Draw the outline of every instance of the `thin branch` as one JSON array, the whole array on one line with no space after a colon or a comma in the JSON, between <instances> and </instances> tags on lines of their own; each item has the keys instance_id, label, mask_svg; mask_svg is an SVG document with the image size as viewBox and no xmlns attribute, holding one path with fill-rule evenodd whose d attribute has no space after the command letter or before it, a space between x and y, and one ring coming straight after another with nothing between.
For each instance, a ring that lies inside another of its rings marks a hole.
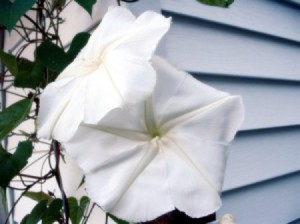
<instances>
[{"instance_id":1,"label":"thin branch","mask_svg":"<svg viewBox=\"0 0 300 224\"><path fill-rule=\"evenodd\" d=\"M105 224L108 224L108 213L106 213L105 218Z\"/></svg>"},{"instance_id":2,"label":"thin branch","mask_svg":"<svg viewBox=\"0 0 300 224\"><path fill-rule=\"evenodd\" d=\"M24 33L28 41L30 41L30 38L28 33L27 32L23 22L21 18L20 20L20 23Z\"/></svg>"},{"instance_id":3,"label":"thin branch","mask_svg":"<svg viewBox=\"0 0 300 224\"><path fill-rule=\"evenodd\" d=\"M26 96L13 92L6 90L0 90L0 91L4 92L17 96L24 98L28 98Z\"/></svg>"},{"instance_id":4,"label":"thin branch","mask_svg":"<svg viewBox=\"0 0 300 224\"><path fill-rule=\"evenodd\" d=\"M46 179L52 178L53 174L52 172L48 172L48 173L39 179L34 182L26 188L14 203L12 207L8 213L5 221L4 224L8 224L8 221L10 216L14 210L16 206L20 200L24 195L27 192L37 183L41 180Z\"/></svg>"},{"instance_id":5,"label":"thin branch","mask_svg":"<svg viewBox=\"0 0 300 224\"><path fill-rule=\"evenodd\" d=\"M71 0L65 4L62 8L61 11L62 11L74 0Z\"/></svg>"},{"instance_id":6,"label":"thin branch","mask_svg":"<svg viewBox=\"0 0 300 224\"><path fill-rule=\"evenodd\" d=\"M48 155L48 151L47 153L41 156L32 162L23 169L25 170L27 169L42 159Z\"/></svg>"},{"instance_id":7,"label":"thin branch","mask_svg":"<svg viewBox=\"0 0 300 224\"><path fill-rule=\"evenodd\" d=\"M63 203L63 205L65 213L66 224L69 224L69 206L68 202L63 186L60 170L59 163L60 165L60 145L57 141L53 141L53 144L52 144L54 152L56 162L55 169L54 171L57 183L59 188L61 192Z\"/></svg>"},{"instance_id":8,"label":"thin branch","mask_svg":"<svg viewBox=\"0 0 300 224\"><path fill-rule=\"evenodd\" d=\"M14 32L15 30L17 34L18 33L21 38L28 42L29 41L29 37L27 40L27 37L24 36L17 28L23 28L20 26L15 25L14 29L13 27Z\"/></svg>"},{"instance_id":9,"label":"thin branch","mask_svg":"<svg viewBox=\"0 0 300 224\"><path fill-rule=\"evenodd\" d=\"M89 212L85 218L84 222L82 223L85 224L86 224L92 213L92 212L96 205L94 202Z\"/></svg>"},{"instance_id":10,"label":"thin branch","mask_svg":"<svg viewBox=\"0 0 300 224\"><path fill-rule=\"evenodd\" d=\"M32 18L25 14L23 16L33 24L42 34L44 34L44 30L38 25L39 24L35 22Z\"/></svg>"}]
</instances>

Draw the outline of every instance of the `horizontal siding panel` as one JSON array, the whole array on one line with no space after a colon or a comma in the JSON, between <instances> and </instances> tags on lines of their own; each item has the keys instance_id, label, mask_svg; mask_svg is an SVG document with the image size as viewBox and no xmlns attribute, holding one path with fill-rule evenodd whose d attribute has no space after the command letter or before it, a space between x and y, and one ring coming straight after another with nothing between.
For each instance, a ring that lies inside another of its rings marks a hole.
<instances>
[{"instance_id":1,"label":"horizontal siding panel","mask_svg":"<svg viewBox=\"0 0 300 224\"><path fill-rule=\"evenodd\" d=\"M135 15L138 16L142 13L148 10L150 10L154 11L158 13L161 13L161 5L159 1L138 1L134 3L126 3L126 7Z\"/></svg>"},{"instance_id":2,"label":"horizontal siding panel","mask_svg":"<svg viewBox=\"0 0 300 224\"><path fill-rule=\"evenodd\" d=\"M167 58L182 69L192 72L208 73L249 77L261 77L277 79L296 80L300 80L300 73L299 75L300 65L299 61L300 55L300 44L293 43L259 34L232 28L225 27L221 25L195 19L179 16L174 16L172 26L166 37L165 49Z\"/></svg>"},{"instance_id":3,"label":"horizontal siding panel","mask_svg":"<svg viewBox=\"0 0 300 224\"><path fill-rule=\"evenodd\" d=\"M272 129L256 131L250 131L239 133L230 146L230 151L227 166L223 191L226 191L270 179L290 173L300 171L300 126L294 127Z\"/></svg>"},{"instance_id":4,"label":"horizontal siding panel","mask_svg":"<svg viewBox=\"0 0 300 224\"><path fill-rule=\"evenodd\" d=\"M299 209L300 205L300 193L299 189L300 183L300 173L294 174L279 178L255 185L249 186L238 190L225 193L222 197L223 199L223 207L219 210L218 215L219 216L226 213L232 213L236 218L236 223L245 224L284 224L294 220L300 217Z\"/></svg>"},{"instance_id":5,"label":"horizontal siding panel","mask_svg":"<svg viewBox=\"0 0 300 224\"><path fill-rule=\"evenodd\" d=\"M207 6L199 3L195 0L162 0L161 5L163 10L206 20L250 30L292 40L298 42L300 41L300 25L298 19L300 11L300 8L290 4L286 1L282 0L273 1L267 0L242 0L236 1L231 5L229 9L225 9Z\"/></svg>"},{"instance_id":6,"label":"horizontal siding panel","mask_svg":"<svg viewBox=\"0 0 300 224\"><path fill-rule=\"evenodd\" d=\"M246 112L244 124L241 129L244 130L249 130L283 126L300 125L300 103L298 102L300 95L300 82L277 81L265 80L261 79L243 78L226 77L203 75L196 75L200 80L221 90L242 96L245 106Z\"/></svg>"}]
</instances>

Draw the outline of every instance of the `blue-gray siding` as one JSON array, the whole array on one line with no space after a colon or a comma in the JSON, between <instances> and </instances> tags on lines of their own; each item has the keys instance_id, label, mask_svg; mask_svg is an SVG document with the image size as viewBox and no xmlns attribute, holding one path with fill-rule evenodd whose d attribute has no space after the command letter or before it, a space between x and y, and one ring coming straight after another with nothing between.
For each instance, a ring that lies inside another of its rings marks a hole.
<instances>
[{"instance_id":1,"label":"blue-gray siding","mask_svg":"<svg viewBox=\"0 0 300 224\"><path fill-rule=\"evenodd\" d=\"M300 7L286 0L238 0L228 9L224 9L202 5L195 0L157 0L153 1L144 1L128 6L138 14L147 9L155 10L173 18L173 23L171 28L159 50L169 61L192 74L202 81L230 93L242 95L246 108L246 121L231 146L223 190L223 206L217 214L232 213L240 224L278 224L287 223L300 217L300 101L300 25L299 21Z\"/></svg>"}]
</instances>

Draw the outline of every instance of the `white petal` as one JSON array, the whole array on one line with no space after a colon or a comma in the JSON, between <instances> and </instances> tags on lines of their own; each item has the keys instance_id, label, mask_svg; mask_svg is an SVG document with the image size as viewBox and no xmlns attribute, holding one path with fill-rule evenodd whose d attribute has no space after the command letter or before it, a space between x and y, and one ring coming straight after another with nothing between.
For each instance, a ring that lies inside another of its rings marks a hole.
<instances>
[{"instance_id":1,"label":"white petal","mask_svg":"<svg viewBox=\"0 0 300 224\"><path fill-rule=\"evenodd\" d=\"M119 92L117 88L114 84L110 76L104 68L104 66L102 66L87 77L87 81L85 90L82 93L85 99L85 103L81 106L84 106L84 122L88 123L95 124L100 120L110 111L115 108L120 107L124 104L122 97Z\"/></svg>"},{"instance_id":2,"label":"white petal","mask_svg":"<svg viewBox=\"0 0 300 224\"><path fill-rule=\"evenodd\" d=\"M159 152L156 156L136 179L132 185L128 189L126 193L117 205L111 212L122 219L130 221L135 223L138 222L143 222L147 221L152 220L166 213L175 209L175 207L170 194L169 184L167 180L167 169L166 162L163 155Z\"/></svg>"},{"instance_id":3,"label":"white petal","mask_svg":"<svg viewBox=\"0 0 300 224\"><path fill-rule=\"evenodd\" d=\"M181 135L181 133L188 133L196 135L200 141L205 141L219 143L224 144L228 144L233 138L237 131L240 127L244 119L244 110L241 98L238 96L230 96L221 99L204 107L196 109L180 116L174 118L165 123L161 128L166 132L170 132L171 134L176 133L176 135Z\"/></svg>"},{"instance_id":4,"label":"white petal","mask_svg":"<svg viewBox=\"0 0 300 224\"><path fill-rule=\"evenodd\" d=\"M82 63L82 60L78 58L74 58L76 59L66 67L59 75L56 79L56 81L66 78L75 78L81 76L86 76L90 74L96 70L94 66L93 65L89 65L87 66L86 64Z\"/></svg>"},{"instance_id":5,"label":"white petal","mask_svg":"<svg viewBox=\"0 0 300 224\"><path fill-rule=\"evenodd\" d=\"M134 58L130 56L126 56L114 52L109 55L106 59L105 63L105 67L106 67L111 79L123 100L123 104L134 104L140 102L149 96L153 91L156 81L156 75L155 71L148 61L141 60Z\"/></svg>"},{"instance_id":6,"label":"white petal","mask_svg":"<svg viewBox=\"0 0 300 224\"><path fill-rule=\"evenodd\" d=\"M170 199L167 182L165 180L165 174L166 167L159 152L159 147L155 139L150 142L137 141L107 132L102 126L81 126L76 134L69 142L64 144L67 151L70 155L76 159L86 176L87 191L92 200L99 204L105 210L114 214L123 219L135 221L144 221L152 219L160 215L173 209L174 207ZM158 198L163 201L153 207ZM147 188L147 194L144 193ZM135 210L135 214L131 213Z\"/></svg>"},{"instance_id":7,"label":"white petal","mask_svg":"<svg viewBox=\"0 0 300 224\"><path fill-rule=\"evenodd\" d=\"M142 133L146 135L148 135L144 119L144 111L145 113L144 107L144 103L140 103L139 105L131 106L132 105L122 108L117 108L113 110L104 117L103 118L98 124L99 126L125 130Z\"/></svg>"},{"instance_id":8,"label":"white petal","mask_svg":"<svg viewBox=\"0 0 300 224\"><path fill-rule=\"evenodd\" d=\"M140 102L149 96L153 91L156 81L155 72L150 63L148 62L152 55L159 41L169 28L170 24L170 20L154 12L148 11L139 16L129 29L127 34L115 42L105 50L105 53L103 58L103 62L116 86L124 99L124 102L132 104Z\"/></svg>"},{"instance_id":9,"label":"white petal","mask_svg":"<svg viewBox=\"0 0 300 224\"><path fill-rule=\"evenodd\" d=\"M83 118L84 114L84 110L83 106L84 102L84 98L83 94L82 94L86 87L85 80L81 78L81 81L77 80L78 84L78 87L74 87L73 93L68 103L65 107L63 111L57 120L55 127L53 128L52 137L57 140L61 142L67 141L69 139L74 135L78 128ZM72 116L69 115L72 114Z\"/></svg>"},{"instance_id":10,"label":"white petal","mask_svg":"<svg viewBox=\"0 0 300 224\"><path fill-rule=\"evenodd\" d=\"M152 59L152 63L154 67L157 72L157 84L153 96L154 108L156 115L158 124L162 124L176 117L194 110L198 108L201 108L214 102L229 95L229 94L215 89L207 85L206 85L195 79L189 74L185 72L179 70L168 63L163 59L156 56Z\"/></svg>"},{"instance_id":11,"label":"white petal","mask_svg":"<svg viewBox=\"0 0 300 224\"><path fill-rule=\"evenodd\" d=\"M190 167L194 169L194 171L198 170L197 172L201 174L204 179L216 192L220 192L223 184L224 176L224 172L226 167L226 163L228 151L227 145L219 143L201 140L197 134L189 130L189 132L180 132L171 134L168 134L168 139L171 139L177 147L181 149L183 154L188 158L188 160L184 159L185 162L189 163Z\"/></svg>"},{"instance_id":12,"label":"white petal","mask_svg":"<svg viewBox=\"0 0 300 224\"><path fill-rule=\"evenodd\" d=\"M87 44L82 51L81 56L85 57L89 59L98 56L101 51L109 44L122 36L127 33L129 28L136 18L127 8L121 7L111 6L108 11L104 16L100 24L93 33L90 38Z\"/></svg>"},{"instance_id":13,"label":"white petal","mask_svg":"<svg viewBox=\"0 0 300 224\"><path fill-rule=\"evenodd\" d=\"M41 96L41 101L39 114L37 122L39 126L38 135L39 137L48 138L55 137L53 138L59 137L57 136L52 136L52 132L61 116L65 112L71 101L72 102L72 108L78 106L78 108L72 112L72 116L65 116L66 119L72 119L74 123L79 125L80 122L83 117L80 108L81 97L79 94L77 101L72 101L72 98L74 93L83 83L75 79L69 79L71 78L51 83L46 87ZM63 136L59 136L60 140L67 138L70 133L74 133L76 131L77 127L73 125L69 127L65 127L61 130L60 130Z\"/></svg>"},{"instance_id":14,"label":"white petal","mask_svg":"<svg viewBox=\"0 0 300 224\"><path fill-rule=\"evenodd\" d=\"M185 152L171 139L162 139L162 150L164 154L168 169L167 180L169 184L172 200L176 208L181 211L185 213L189 216L195 218L206 216L213 213L218 210L221 205L221 200L219 196L219 192L208 182L206 176L191 161L190 155L185 154Z\"/></svg>"},{"instance_id":15,"label":"white petal","mask_svg":"<svg viewBox=\"0 0 300 224\"><path fill-rule=\"evenodd\" d=\"M150 11L146 11L137 18L131 25L128 29L127 33L119 39L114 42L109 48L113 51L117 51L125 56L129 56L134 57L140 60L150 60L160 40L163 36L168 30L170 26L171 20L170 18L166 18L160 14Z\"/></svg>"},{"instance_id":16,"label":"white petal","mask_svg":"<svg viewBox=\"0 0 300 224\"><path fill-rule=\"evenodd\" d=\"M235 96L224 98L219 102L184 115L168 122L165 125L172 127L166 135L176 144L189 159L191 164L199 170L205 178L208 183L218 192L220 192L222 187L227 156L227 144L230 142L240 126L243 119L243 106L240 98Z\"/></svg>"}]
</instances>

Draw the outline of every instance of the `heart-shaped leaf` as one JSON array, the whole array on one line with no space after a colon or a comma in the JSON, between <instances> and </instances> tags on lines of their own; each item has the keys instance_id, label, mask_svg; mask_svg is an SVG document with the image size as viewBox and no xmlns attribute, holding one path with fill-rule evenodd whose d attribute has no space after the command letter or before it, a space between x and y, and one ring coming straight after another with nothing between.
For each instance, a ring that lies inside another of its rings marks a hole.
<instances>
[{"instance_id":1,"label":"heart-shaped leaf","mask_svg":"<svg viewBox=\"0 0 300 224\"><path fill-rule=\"evenodd\" d=\"M62 212L61 214L62 206L63 204L61 199L55 199L48 205L48 200L43 200L38 203L32 210L30 214L27 215L22 219L21 224L36 224L40 223L41 220L43 224L48 224L57 223L55 222L62 219Z\"/></svg>"},{"instance_id":2,"label":"heart-shaped leaf","mask_svg":"<svg viewBox=\"0 0 300 224\"><path fill-rule=\"evenodd\" d=\"M96 2L98 0L75 0L78 4L86 10L90 15L92 14L92 10L93 6Z\"/></svg>"},{"instance_id":3,"label":"heart-shaped leaf","mask_svg":"<svg viewBox=\"0 0 300 224\"><path fill-rule=\"evenodd\" d=\"M27 192L23 195L35 201L39 202L45 200L49 201L47 202L49 203L53 201L53 199L50 195L45 193L41 191L37 192L29 191Z\"/></svg>"},{"instance_id":4,"label":"heart-shaped leaf","mask_svg":"<svg viewBox=\"0 0 300 224\"><path fill-rule=\"evenodd\" d=\"M11 73L12 75L16 75L18 71L18 69L17 60L15 56L5 52L0 49L0 58L2 62L7 68Z\"/></svg>"},{"instance_id":5,"label":"heart-shaped leaf","mask_svg":"<svg viewBox=\"0 0 300 224\"><path fill-rule=\"evenodd\" d=\"M32 210L30 214L27 215L22 219L21 224L36 224L42 219L45 214L47 210L47 200L42 200L44 201L39 202Z\"/></svg>"},{"instance_id":6,"label":"heart-shaped leaf","mask_svg":"<svg viewBox=\"0 0 300 224\"><path fill-rule=\"evenodd\" d=\"M91 34L83 32L78 34L74 37L72 41L68 52L65 52L64 49L49 41L47 41L41 44L37 49L37 56L44 66L54 72L60 73L67 65L71 63L80 51L86 44Z\"/></svg>"},{"instance_id":7,"label":"heart-shaped leaf","mask_svg":"<svg viewBox=\"0 0 300 224\"><path fill-rule=\"evenodd\" d=\"M35 0L0 0L0 24L5 26L9 31L11 31L16 23L19 21L20 17L24 15L33 5L35 2Z\"/></svg>"},{"instance_id":8,"label":"heart-shaped leaf","mask_svg":"<svg viewBox=\"0 0 300 224\"><path fill-rule=\"evenodd\" d=\"M9 153L1 147L0 150L0 174L1 178L0 179L0 185L4 190L8 186L10 181L27 165L28 160L32 154L33 147L31 142L29 141L25 141L19 143L16 150L14 154Z\"/></svg>"},{"instance_id":9,"label":"heart-shaped leaf","mask_svg":"<svg viewBox=\"0 0 300 224\"><path fill-rule=\"evenodd\" d=\"M73 197L69 197L68 200L70 211L70 217L72 224L79 224L81 220L82 219L90 201L90 200L88 197L84 196L80 199L79 205L77 199Z\"/></svg>"},{"instance_id":10,"label":"heart-shaped leaf","mask_svg":"<svg viewBox=\"0 0 300 224\"><path fill-rule=\"evenodd\" d=\"M10 106L0 113L0 140L4 139L11 131L15 128L26 118L30 111L32 103L32 101L28 99L24 99Z\"/></svg>"}]
</instances>

